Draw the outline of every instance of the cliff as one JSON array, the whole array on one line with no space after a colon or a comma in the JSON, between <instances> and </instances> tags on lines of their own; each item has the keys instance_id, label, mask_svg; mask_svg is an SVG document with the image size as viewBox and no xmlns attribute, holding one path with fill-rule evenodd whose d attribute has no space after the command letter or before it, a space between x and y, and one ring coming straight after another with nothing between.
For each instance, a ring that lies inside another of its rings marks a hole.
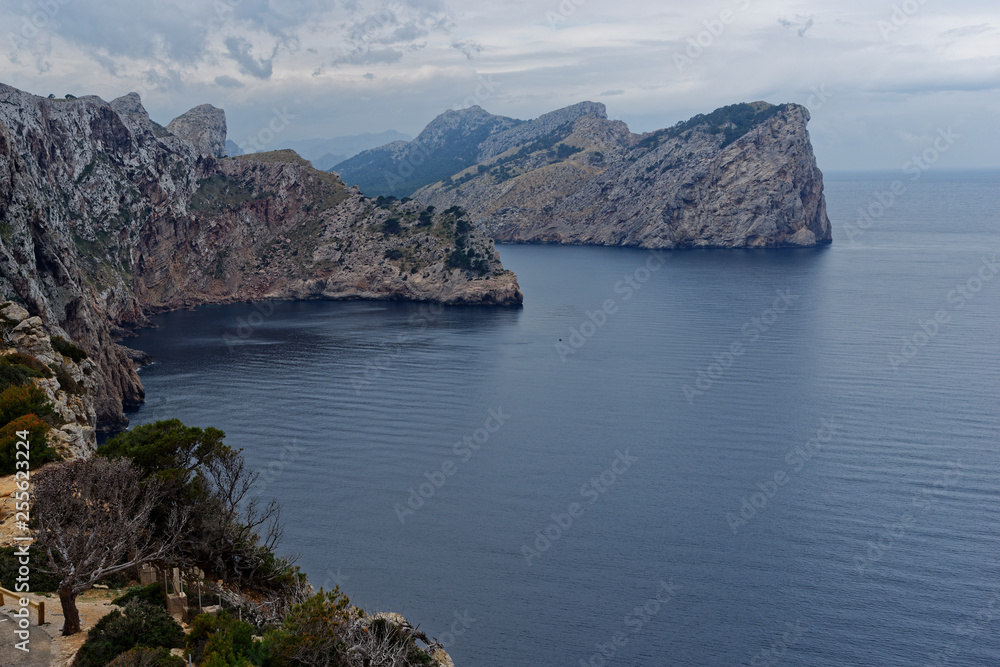
<instances>
[{"instance_id":1,"label":"cliff","mask_svg":"<svg viewBox=\"0 0 1000 667\"><path fill-rule=\"evenodd\" d=\"M164 127L152 122L135 92L108 103L94 96L63 100L42 98L0 84L0 298L15 301L47 326L57 328L88 353L94 365L93 401L99 427L113 429L128 424L122 410L142 401L144 394L127 350L114 342L125 332L146 322L148 313L193 305L269 298L408 299L457 304L520 304L522 297L513 274L504 270L489 238L452 214L434 213L418 203L367 199L332 174L318 171L289 150L225 159L225 119L223 111L204 104Z\"/></svg>"},{"instance_id":2,"label":"cliff","mask_svg":"<svg viewBox=\"0 0 1000 667\"><path fill-rule=\"evenodd\" d=\"M461 205L495 241L614 245L656 248L813 246L831 242L831 228L826 212L822 175L817 166L806 127L810 115L804 107L790 104L777 106L761 102L733 105L656 132L636 136L623 122L608 120L604 105L586 102L524 122L508 122L481 139L466 130L465 154L475 154L474 164L433 183L427 181L411 195L424 203L442 207ZM378 163L382 173L406 172L406 162L391 163ZM414 146L402 145L391 149L397 162L414 153ZM437 142L429 152L442 165L449 146ZM355 182L354 165L346 163L337 168L348 182ZM482 127L488 122L476 111L472 127ZM356 156L355 165L374 159L372 153ZM450 132L460 134L461 122Z\"/></svg>"}]
</instances>

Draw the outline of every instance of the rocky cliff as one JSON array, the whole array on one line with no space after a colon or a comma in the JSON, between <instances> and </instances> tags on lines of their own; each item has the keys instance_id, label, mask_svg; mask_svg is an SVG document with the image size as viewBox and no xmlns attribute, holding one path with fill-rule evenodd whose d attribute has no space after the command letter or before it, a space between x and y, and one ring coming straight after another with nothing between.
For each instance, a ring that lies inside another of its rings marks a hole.
<instances>
[{"instance_id":1,"label":"rocky cliff","mask_svg":"<svg viewBox=\"0 0 1000 667\"><path fill-rule=\"evenodd\" d=\"M96 97L45 99L0 84L0 297L18 303L47 326L56 327L87 352L94 365L93 398L97 421L105 429L126 425L123 409L143 401L143 391L127 350L114 342L123 332L143 324L150 312L199 304L270 298L365 298L431 300L447 303L519 304L522 297L513 274L503 270L490 239L456 214L429 210L417 203L367 199L332 174L317 171L290 151L225 159L225 119L222 111L205 105L164 127L152 122L134 93L108 103Z\"/></svg>"},{"instance_id":2,"label":"rocky cliff","mask_svg":"<svg viewBox=\"0 0 1000 667\"><path fill-rule=\"evenodd\" d=\"M464 151L475 154L475 163L412 194L426 205L463 207L494 240L508 242L542 242L634 246L654 248L811 246L830 243L830 224L826 213L822 175L816 164L806 126L810 114L802 106L758 103L733 105L653 133L634 135L623 122L608 120L604 105L586 102L524 122L506 122ZM481 109L474 112L452 112L451 133L460 133L462 114L468 115L471 129L488 125ZM391 149L397 159L403 159L415 149L407 144ZM406 169L405 164L380 164L383 174ZM351 183L353 171L337 167ZM435 150L439 156L449 148L439 143ZM362 162L375 156L362 154L354 159Z\"/></svg>"}]
</instances>

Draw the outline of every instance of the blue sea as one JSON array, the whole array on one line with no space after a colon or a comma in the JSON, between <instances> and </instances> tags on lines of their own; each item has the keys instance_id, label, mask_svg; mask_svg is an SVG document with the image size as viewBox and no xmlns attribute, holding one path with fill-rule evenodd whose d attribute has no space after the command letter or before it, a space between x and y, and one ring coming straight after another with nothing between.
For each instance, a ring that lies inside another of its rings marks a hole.
<instances>
[{"instance_id":1,"label":"blue sea","mask_svg":"<svg viewBox=\"0 0 1000 667\"><path fill-rule=\"evenodd\" d=\"M523 309L443 307L404 303L332 302L238 304L165 314L126 344L148 351L157 362L141 372L148 398L133 424L176 416L190 425L220 427L261 474L258 492L282 502L285 542L315 586L339 586L364 608L399 612L444 643L458 666L1000 665L1000 172L929 172L918 177L892 172L828 174L826 190L835 243L817 249L650 251L596 247L499 246L504 265L516 272L525 297Z\"/></svg>"}]
</instances>

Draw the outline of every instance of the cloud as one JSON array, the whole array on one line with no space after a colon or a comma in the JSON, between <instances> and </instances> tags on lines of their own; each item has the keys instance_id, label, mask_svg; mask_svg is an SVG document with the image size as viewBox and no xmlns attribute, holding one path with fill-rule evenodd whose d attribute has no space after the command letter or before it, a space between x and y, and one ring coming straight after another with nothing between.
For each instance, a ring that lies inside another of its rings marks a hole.
<instances>
[{"instance_id":1,"label":"cloud","mask_svg":"<svg viewBox=\"0 0 1000 667\"><path fill-rule=\"evenodd\" d=\"M228 53L238 64L242 72L260 79L269 79L272 75L274 54L269 58L258 59L253 56L251 43L242 37L226 37L225 43Z\"/></svg>"},{"instance_id":2,"label":"cloud","mask_svg":"<svg viewBox=\"0 0 1000 667\"><path fill-rule=\"evenodd\" d=\"M806 32L814 25L814 18L811 16L806 16L796 15L793 19L779 18L778 23L783 27L791 29L795 29L799 37L804 37Z\"/></svg>"},{"instance_id":3,"label":"cloud","mask_svg":"<svg viewBox=\"0 0 1000 667\"><path fill-rule=\"evenodd\" d=\"M608 90L601 93L600 94L601 97L617 96L625 93L625 91L621 89L614 89L612 90Z\"/></svg>"},{"instance_id":4,"label":"cloud","mask_svg":"<svg viewBox=\"0 0 1000 667\"><path fill-rule=\"evenodd\" d=\"M240 88L244 87L244 84L235 78L224 75L215 78L215 83L221 87L230 88Z\"/></svg>"},{"instance_id":5,"label":"cloud","mask_svg":"<svg viewBox=\"0 0 1000 667\"><path fill-rule=\"evenodd\" d=\"M476 54L477 55L483 51L483 47L475 40L452 41L451 48L459 50L465 55L468 60L472 60Z\"/></svg>"},{"instance_id":6,"label":"cloud","mask_svg":"<svg viewBox=\"0 0 1000 667\"><path fill-rule=\"evenodd\" d=\"M380 48L374 49L369 47L364 49L359 49L353 52L344 54L335 58L331 63L335 65L345 64L358 65L389 64L398 62L402 59L403 55L401 51L391 48Z\"/></svg>"}]
</instances>

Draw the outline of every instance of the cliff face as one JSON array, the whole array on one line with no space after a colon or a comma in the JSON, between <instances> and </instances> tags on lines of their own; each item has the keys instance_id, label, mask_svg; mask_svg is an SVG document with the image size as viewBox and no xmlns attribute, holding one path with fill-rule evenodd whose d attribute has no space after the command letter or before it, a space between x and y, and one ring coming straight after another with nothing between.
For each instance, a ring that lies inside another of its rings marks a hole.
<instances>
[{"instance_id":1,"label":"cliff face","mask_svg":"<svg viewBox=\"0 0 1000 667\"><path fill-rule=\"evenodd\" d=\"M62 100L41 98L0 84L0 297L19 303L48 326L57 327L89 354L94 366L93 400L98 422L107 429L126 425L123 409L143 400L143 390L126 350L113 342L118 335L145 322L148 312L190 305L262 298L369 298L434 300L450 303L519 304L522 297L513 274L504 271L489 239L452 215L428 213L420 204L369 200L347 187L334 175L316 171L290 151L223 160L226 124L222 110L200 106L169 125L183 137L151 121L134 93L108 103L96 97Z\"/></svg>"},{"instance_id":2,"label":"cliff face","mask_svg":"<svg viewBox=\"0 0 1000 667\"><path fill-rule=\"evenodd\" d=\"M817 167L806 126L809 117L807 109L796 105L776 106L760 102L726 107L658 132L634 136L623 122L608 120L603 105L585 102L492 135L478 145L479 163L418 191L412 196L435 207L461 205L494 240L508 242L542 242L634 246L651 248L812 246L831 242L831 231L825 204L822 175Z\"/></svg>"}]
</instances>

